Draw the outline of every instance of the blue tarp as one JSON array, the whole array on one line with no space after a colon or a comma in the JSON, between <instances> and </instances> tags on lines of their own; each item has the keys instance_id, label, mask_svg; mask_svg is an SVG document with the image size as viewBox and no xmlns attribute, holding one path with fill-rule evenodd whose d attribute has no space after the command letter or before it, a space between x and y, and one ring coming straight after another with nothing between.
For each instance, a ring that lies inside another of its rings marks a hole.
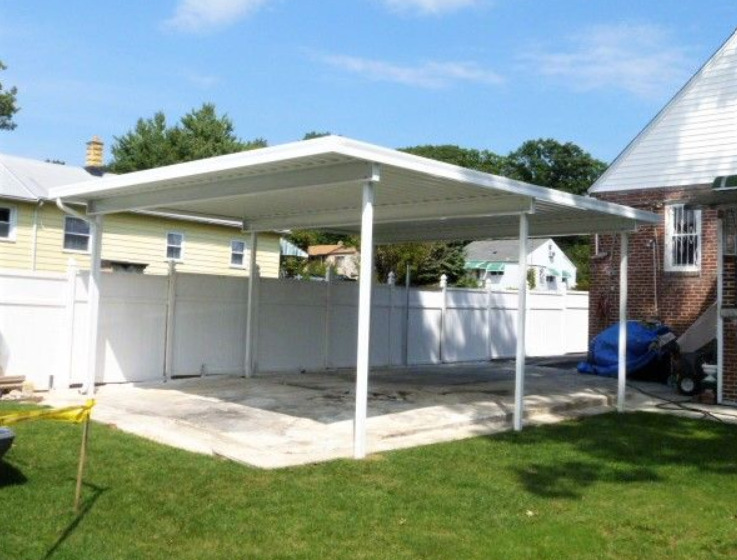
<instances>
[{"instance_id":1,"label":"blue tarp","mask_svg":"<svg viewBox=\"0 0 737 560\"><path fill-rule=\"evenodd\" d=\"M671 332L669 328L663 325L649 326L637 321L628 321L627 326L627 339L626 368L628 375L645 367L661 355L660 337ZM619 324L615 324L603 331L591 341L588 362L581 362L578 366L578 372L616 378L618 371Z\"/></svg>"}]
</instances>

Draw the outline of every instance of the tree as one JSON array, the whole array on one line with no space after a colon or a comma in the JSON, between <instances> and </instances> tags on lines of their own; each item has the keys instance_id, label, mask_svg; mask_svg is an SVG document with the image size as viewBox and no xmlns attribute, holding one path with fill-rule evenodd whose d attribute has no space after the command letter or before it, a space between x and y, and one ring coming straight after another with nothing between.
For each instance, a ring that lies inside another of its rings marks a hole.
<instances>
[{"instance_id":1,"label":"tree","mask_svg":"<svg viewBox=\"0 0 737 560\"><path fill-rule=\"evenodd\" d=\"M331 132L323 132L312 131L305 133L303 137L303 140L308 140L323 137L328 136L332 134Z\"/></svg>"},{"instance_id":2,"label":"tree","mask_svg":"<svg viewBox=\"0 0 737 560\"><path fill-rule=\"evenodd\" d=\"M465 268L464 241L451 242L411 243L380 246L376 251L376 269L379 277L383 282L391 271L395 272L398 282L404 282L406 268L409 264L412 269L412 282L416 285L438 284L441 275L447 274L449 284L455 284L465 278ZM487 150L479 150L463 148L456 145L422 145L402 148L400 151L488 173L497 174L503 169L504 157Z\"/></svg>"},{"instance_id":3,"label":"tree","mask_svg":"<svg viewBox=\"0 0 737 560\"><path fill-rule=\"evenodd\" d=\"M511 178L579 195L583 195L607 167L605 163L595 158L574 143L561 143L553 139L538 139L527 141L507 156L502 173ZM557 243L577 267L577 289L588 289L590 264L589 259L590 236L571 236L557 239Z\"/></svg>"},{"instance_id":4,"label":"tree","mask_svg":"<svg viewBox=\"0 0 737 560\"><path fill-rule=\"evenodd\" d=\"M13 87L4 90L2 83L0 81L0 130L11 130L15 129L17 125L13 120L14 115L20 110L17 104L17 88ZM0 72L7 68L0 60Z\"/></svg>"},{"instance_id":5,"label":"tree","mask_svg":"<svg viewBox=\"0 0 737 560\"><path fill-rule=\"evenodd\" d=\"M500 174L504 168L505 158L491 151L462 148L456 145L420 145L418 146L402 148L399 150L412 154L492 174Z\"/></svg>"},{"instance_id":6,"label":"tree","mask_svg":"<svg viewBox=\"0 0 737 560\"><path fill-rule=\"evenodd\" d=\"M115 137L111 151L114 158L108 168L114 173L124 173L237 152L266 146L266 141L260 138L250 141L242 141L235 135L232 121L226 115L218 116L214 104L203 104L200 108L187 113L176 126L169 126L164 112L157 112L151 119L139 119L134 129L120 137Z\"/></svg>"},{"instance_id":7,"label":"tree","mask_svg":"<svg viewBox=\"0 0 737 560\"><path fill-rule=\"evenodd\" d=\"M607 167L605 163L594 158L587 152L572 142L561 143L553 139L537 139L524 142L518 149L509 153L504 162L501 173L508 177L582 196Z\"/></svg>"}]
</instances>

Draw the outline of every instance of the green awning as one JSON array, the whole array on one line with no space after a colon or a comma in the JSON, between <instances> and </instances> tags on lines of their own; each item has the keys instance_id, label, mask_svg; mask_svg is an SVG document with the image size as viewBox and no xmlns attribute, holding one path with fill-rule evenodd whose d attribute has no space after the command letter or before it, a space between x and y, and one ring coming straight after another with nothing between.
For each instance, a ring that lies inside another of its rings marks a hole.
<instances>
[{"instance_id":1,"label":"green awning","mask_svg":"<svg viewBox=\"0 0 737 560\"><path fill-rule=\"evenodd\" d=\"M485 270L488 263L488 261L474 260L465 261L464 268L467 269Z\"/></svg>"},{"instance_id":2,"label":"green awning","mask_svg":"<svg viewBox=\"0 0 737 560\"><path fill-rule=\"evenodd\" d=\"M570 276L572 276L570 272L566 270L565 269L562 273L562 278L567 279L572 277Z\"/></svg>"},{"instance_id":3,"label":"green awning","mask_svg":"<svg viewBox=\"0 0 737 560\"><path fill-rule=\"evenodd\" d=\"M490 272L504 272L505 266L505 264L500 262L491 262L486 265L485 271Z\"/></svg>"},{"instance_id":4,"label":"green awning","mask_svg":"<svg viewBox=\"0 0 737 560\"><path fill-rule=\"evenodd\" d=\"M560 272L555 269L551 268L546 268L546 276L552 276L557 277L561 276Z\"/></svg>"}]
</instances>

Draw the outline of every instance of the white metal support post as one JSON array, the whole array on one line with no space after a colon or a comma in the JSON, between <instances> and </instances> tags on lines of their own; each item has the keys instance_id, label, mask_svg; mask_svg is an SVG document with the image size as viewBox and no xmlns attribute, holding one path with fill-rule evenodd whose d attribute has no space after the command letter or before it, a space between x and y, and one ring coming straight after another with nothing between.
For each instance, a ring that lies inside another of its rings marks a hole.
<instances>
[{"instance_id":1,"label":"white metal support post","mask_svg":"<svg viewBox=\"0 0 737 560\"><path fill-rule=\"evenodd\" d=\"M514 417L513 419L514 430L518 431L522 430L524 412L523 405L524 393L525 359L526 350L525 346L527 299L527 250L529 230L528 215L523 213L520 217L519 228L519 239L518 268L519 272L518 285L517 335L516 347L515 384Z\"/></svg>"},{"instance_id":2,"label":"white metal support post","mask_svg":"<svg viewBox=\"0 0 737 560\"><path fill-rule=\"evenodd\" d=\"M258 232L252 231L250 236L249 259L248 303L246 314L246 329L245 356L244 371L247 378L253 376L253 357L254 335L253 331L255 307L255 284L258 273L256 261L258 237Z\"/></svg>"},{"instance_id":3,"label":"white metal support post","mask_svg":"<svg viewBox=\"0 0 737 560\"><path fill-rule=\"evenodd\" d=\"M93 395L95 390L95 382L97 378L97 370L99 339L99 317L102 239L103 233L103 216L96 216L89 219L91 247L90 256L90 271L88 285L88 303L89 341L87 367L87 379L83 392L89 395Z\"/></svg>"},{"instance_id":4,"label":"white metal support post","mask_svg":"<svg viewBox=\"0 0 737 560\"><path fill-rule=\"evenodd\" d=\"M374 182L379 180L379 167L375 164L371 180L366 181L363 186L361 232L361 241L358 320L356 386L356 405L354 423L354 459L363 459L366 454L366 432L368 377L370 362L370 332L373 266L373 228L374 206Z\"/></svg>"},{"instance_id":5,"label":"white metal support post","mask_svg":"<svg viewBox=\"0 0 737 560\"><path fill-rule=\"evenodd\" d=\"M620 266L620 283L619 306L619 334L618 357L618 385L617 408L618 412L625 412L626 370L627 334L627 304L628 282L628 233L624 232L621 235Z\"/></svg>"}]
</instances>

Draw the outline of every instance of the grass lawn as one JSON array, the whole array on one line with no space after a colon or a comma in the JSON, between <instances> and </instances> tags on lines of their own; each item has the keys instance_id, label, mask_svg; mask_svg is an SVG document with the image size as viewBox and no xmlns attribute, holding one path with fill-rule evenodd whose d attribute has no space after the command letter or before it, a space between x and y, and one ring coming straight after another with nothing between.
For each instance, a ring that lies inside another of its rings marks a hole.
<instances>
[{"instance_id":1,"label":"grass lawn","mask_svg":"<svg viewBox=\"0 0 737 560\"><path fill-rule=\"evenodd\" d=\"M612 414L540 428L384 454L362 462L346 461L274 471L262 471L158 445L97 424L92 426L83 511L78 517L71 513L81 426L43 421L15 425L16 444L0 465L0 558L16 560L43 559L102 559L315 558L562 559L591 558L704 559L737 557L737 426L660 415L642 414Z\"/></svg>"}]
</instances>

